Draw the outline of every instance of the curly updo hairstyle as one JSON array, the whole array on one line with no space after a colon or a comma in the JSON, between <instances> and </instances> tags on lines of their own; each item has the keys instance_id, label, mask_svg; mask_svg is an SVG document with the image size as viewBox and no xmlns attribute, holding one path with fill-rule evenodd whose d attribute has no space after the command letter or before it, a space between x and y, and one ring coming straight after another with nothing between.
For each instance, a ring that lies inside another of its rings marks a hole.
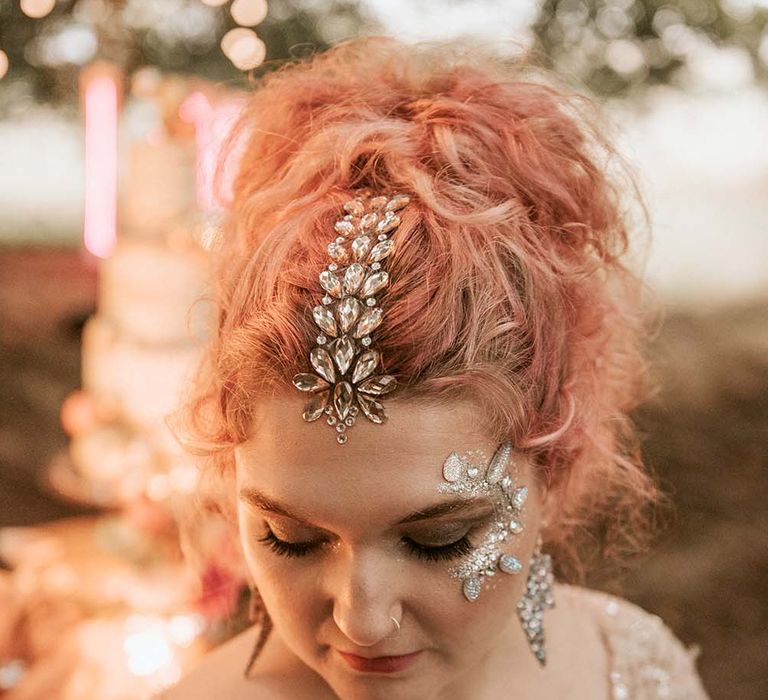
<instances>
[{"instance_id":1,"label":"curly updo hairstyle","mask_svg":"<svg viewBox=\"0 0 768 700\"><path fill-rule=\"evenodd\" d=\"M217 478L233 474L234 448L249 437L256 403L275 392L295 393L291 377L304 370L316 332L310 309L318 294L317 276L327 261L326 246L342 206L356 188L407 193L412 198L398 233L398 244L388 263L394 283L385 291L387 315L375 338L387 372L398 377L397 399L447 403L460 396L475 398L483 408L488 436L512 442L532 457L539 480L558 500L557 518L549 523L544 537L566 579L578 578L590 542L604 555L618 558L641 543L657 491L643 466L630 413L646 394L646 368L641 347L646 325L641 303L642 285L623 260L628 245L630 213L644 211L631 177L605 135L607 127L590 101L562 87L523 61L501 61L444 46L410 46L385 38L363 38L269 73L251 96L232 135L223 170L237 163L226 223L214 251L218 322L197 387L184 411L187 446L206 457L207 470Z\"/></svg>"}]
</instances>

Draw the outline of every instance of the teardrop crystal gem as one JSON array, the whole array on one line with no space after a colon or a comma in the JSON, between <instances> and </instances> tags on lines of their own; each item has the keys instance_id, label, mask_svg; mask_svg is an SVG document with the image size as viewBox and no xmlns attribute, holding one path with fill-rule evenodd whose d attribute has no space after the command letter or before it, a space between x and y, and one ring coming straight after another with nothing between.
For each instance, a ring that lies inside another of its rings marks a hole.
<instances>
[{"instance_id":1,"label":"teardrop crystal gem","mask_svg":"<svg viewBox=\"0 0 768 700\"><path fill-rule=\"evenodd\" d=\"M510 531L514 534L520 534L523 530L523 525L521 521L515 518L514 518L509 521L509 527Z\"/></svg>"},{"instance_id":2,"label":"teardrop crystal gem","mask_svg":"<svg viewBox=\"0 0 768 700\"><path fill-rule=\"evenodd\" d=\"M328 388L329 386L328 382L314 374L306 373L301 373L294 375L292 382L297 389L306 392L317 392Z\"/></svg>"},{"instance_id":3,"label":"teardrop crystal gem","mask_svg":"<svg viewBox=\"0 0 768 700\"><path fill-rule=\"evenodd\" d=\"M342 333L346 333L354 326L358 319L364 306L354 297L345 297L338 305L337 312L339 323Z\"/></svg>"},{"instance_id":4,"label":"teardrop crystal gem","mask_svg":"<svg viewBox=\"0 0 768 700\"><path fill-rule=\"evenodd\" d=\"M367 379L357 386L358 390L370 395L380 396L388 393L395 389L397 385L397 381L395 377L391 375L379 375Z\"/></svg>"},{"instance_id":5,"label":"teardrop crystal gem","mask_svg":"<svg viewBox=\"0 0 768 700\"><path fill-rule=\"evenodd\" d=\"M351 386L347 381L342 381L337 384L334 389L334 394L333 398L334 404L339 420L344 420L348 414L352 403L353 395L353 391Z\"/></svg>"},{"instance_id":6,"label":"teardrop crystal gem","mask_svg":"<svg viewBox=\"0 0 768 700\"><path fill-rule=\"evenodd\" d=\"M454 450L446 459L443 466L443 476L445 480L452 483L458 481L462 476L464 465L458 454Z\"/></svg>"},{"instance_id":7,"label":"teardrop crystal gem","mask_svg":"<svg viewBox=\"0 0 768 700\"><path fill-rule=\"evenodd\" d=\"M344 246L339 243L335 241L330 243L327 247L327 251L331 258L335 261L339 263L344 263L348 258L348 253Z\"/></svg>"},{"instance_id":8,"label":"teardrop crystal gem","mask_svg":"<svg viewBox=\"0 0 768 700\"><path fill-rule=\"evenodd\" d=\"M364 203L359 199L357 198L346 202L343 206L344 210L348 213L354 216L359 216L363 214L364 210Z\"/></svg>"},{"instance_id":9,"label":"teardrop crystal gem","mask_svg":"<svg viewBox=\"0 0 768 700\"><path fill-rule=\"evenodd\" d=\"M494 484L500 481L506 472L509 458L511 451L511 445L505 442L496 452L488 468L486 475L486 481L490 484Z\"/></svg>"},{"instance_id":10,"label":"teardrop crystal gem","mask_svg":"<svg viewBox=\"0 0 768 700\"><path fill-rule=\"evenodd\" d=\"M368 235L356 237L352 243L352 250L353 256L356 261L360 261L364 260L370 249L372 240Z\"/></svg>"},{"instance_id":11,"label":"teardrop crystal gem","mask_svg":"<svg viewBox=\"0 0 768 700\"><path fill-rule=\"evenodd\" d=\"M321 330L331 336L335 337L337 334L337 327L336 322L332 313L327 307L320 305L313 307L313 317L316 323Z\"/></svg>"},{"instance_id":12,"label":"teardrop crystal gem","mask_svg":"<svg viewBox=\"0 0 768 700\"><path fill-rule=\"evenodd\" d=\"M383 208L387 205L388 201L386 196L378 196L370 199L369 204L372 210L377 211Z\"/></svg>"},{"instance_id":13,"label":"teardrop crystal gem","mask_svg":"<svg viewBox=\"0 0 768 700\"><path fill-rule=\"evenodd\" d=\"M355 338L360 338L369 334L381 324L384 315L382 309L377 307L375 307L363 313L353 334Z\"/></svg>"},{"instance_id":14,"label":"teardrop crystal gem","mask_svg":"<svg viewBox=\"0 0 768 700\"><path fill-rule=\"evenodd\" d=\"M380 221L378 223L375 230L380 234L389 232L396 228L400 224L400 220L399 216L392 214L388 211L388 215Z\"/></svg>"},{"instance_id":15,"label":"teardrop crystal gem","mask_svg":"<svg viewBox=\"0 0 768 700\"><path fill-rule=\"evenodd\" d=\"M379 218L377 213L372 212L363 216L360 220L360 231L367 231L375 225Z\"/></svg>"},{"instance_id":16,"label":"teardrop crystal gem","mask_svg":"<svg viewBox=\"0 0 768 700\"><path fill-rule=\"evenodd\" d=\"M463 592L466 598L471 602L473 602L477 600L480 594L482 585L480 577L473 576L466 579L463 586Z\"/></svg>"},{"instance_id":17,"label":"teardrop crystal gem","mask_svg":"<svg viewBox=\"0 0 768 700\"><path fill-rule=\"evenodd\" d=\"M322 416L328 403L330 391L325 391L313 395L306 404L302 415L305 421L311 422Z\"/></svg>"},{"instance_id":18,"label":"teardrop crystal gem","mask_svg":"<svg viewBox=\"0 0 768 700\"><path fill-rule=\"evenodd\" d=\"M352 378L352 382L356 384L371 375L378 364L380 357L379 351L374 350L367 350L360 355L356 363Z\"/></svg>"},{"instance_id":19,"label":"teardrop crystal gem","mask_svg":"<svg viewBox=\"0 0 768 700\"><path fill-rule=\"evenodd\" d=\"M331 357L327 351L321 347L315 347L310 353L310 361L312 365L319 374L330 383L335 382L336 376Z\"/></svg>"},{"instance_id":20,"label":"teardrop crystal gem","mask_svg":"<svg viewBox=\"0 0 768 700\"><path fill-rule=\"evenodd\" d=\"M509 554L502 554L498 561L498 566L501 571L508 574L518 574L522 569L522 565L518 558Z\"/></svg>"},{"instance_id":21,"label":"teardrop crystal gem","mask_svg":"<svg viewBox=\"0 0 768 700\"><path fill-rule=\"evenodd\" d=\"M396 211L404 207L410 203L410 197L407 195L399 194L393 196L389 201L385 207L387 211Z\"/></svg>"},{"instance_id":22,"label":"teardrop crystal gem","mask_svg":"<svg viewBox=\"0 0 768 700\"><path fill-rule=\"evenodd\" d=\"M515 508L520 509L524 504L527 498L528 493L528 489L526 486L522 486L515 489L512 496L512 503Z\"/></svg>"},{"instance_id":23,"label":"teardrop crystal gem","mask_svg":"<svg viewBox=\"0 0 768 700\"><path fill-rule=\"evenodd\" d=\"M357 400L364 413L368 419L375 423L380 424L386 422L386 416L384 408L382 404L371 397L364 394L358 393L357 396Z\"/></svg>"},{"instance_id":24,"label":"teardrop crystal gem","mask_svg":"<svg viewBox=\"0 0 768 700\"><path fill-rule=\"evenodd\" d=\"M348 236L355 232L355 226L351 221L347 220L340 220L335 223L334 228L336 232L344 236Z\"/></svg>"},{"instance_id":25,"label":"teardrop crystal gem","mask_svg":"<svg viewBox=\"0 0 768 700\"><path fill-rule=\"evenodd\" d=\"M389 278L388 272L380 271L369 276L363 284L360 294L363 297L373 296L381 289L387 285Z\"/></svg>"},{"instance_id":26,"label":"teardrop crystal gem","mask_svg":"<svg viewBox=\"0 0 768 700\"><path fill-rule=\"evenodd\" d=\"M353 359L355 348L354 344L346 335L334 340L331 346L331 353L340 373L345 374Z\"/></svg>"},{"instance_id":27,"label":"teardrop crystal gem","mask_svg":"<svg viewBox=\"0 0 768 700\"><path fill-rule=\"evenodd\" d=\"M341 281L332 271L325 270L319 274L319 280L322 287L330 294L335 297L340 298L342 294L342 288Z\"/></svg>"},{"instance_id":28,"label":"teardrop crystal gem","mask_svg":"<svg viewBox=\"0 0 768 700\"><path fill-rule=\"evenodd\" d=\"M389 256L394 246L394 239L388 239L375 245L369 255L369 260L372 262L378 262Z\"/></svg>"},{"instance_id":29,"label":"teardrop crystal gem","mask_svg":"<svg viewBox=\"0 0 768 700\"><path fill-rule=\"evenodd\" d=\"M345 294L350 295L354 294L357 292L365 277L365 268L360 262L355 262L350 265L347 268L344 275L343 288Z\"/></svg>"}]
</instances>

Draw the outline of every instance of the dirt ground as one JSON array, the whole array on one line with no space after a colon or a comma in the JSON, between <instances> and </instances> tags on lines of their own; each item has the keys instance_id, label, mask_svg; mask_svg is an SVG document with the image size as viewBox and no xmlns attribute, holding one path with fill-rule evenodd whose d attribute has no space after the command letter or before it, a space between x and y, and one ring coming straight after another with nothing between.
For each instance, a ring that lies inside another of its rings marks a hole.
<instances>
[{"instance_id":1,"label":"dirt ground","mask_svg":"<svg viewBox=\"0 0 768 700\"><path fill-rule=\"evenodd\" d=\"M655 345L655 368L663 388L657 400L640 410L638 418L647 436L645 450L648 461L673 499L677 514L675 521L653 554L622 580L620 590L633 601L662 616L684 642L701 646L699 668L709 693L715 699L763 700L768 697L768 426L768 301L725 310L670 314ZM77 250L0 250L0 467L0 526L31 524L84 512L47 494L38 479L55 453L67 445L57 417L62 400L80 383L80 332L83 322L96 308L96 272L92 262Z\"/></svg>"}]
</instances>

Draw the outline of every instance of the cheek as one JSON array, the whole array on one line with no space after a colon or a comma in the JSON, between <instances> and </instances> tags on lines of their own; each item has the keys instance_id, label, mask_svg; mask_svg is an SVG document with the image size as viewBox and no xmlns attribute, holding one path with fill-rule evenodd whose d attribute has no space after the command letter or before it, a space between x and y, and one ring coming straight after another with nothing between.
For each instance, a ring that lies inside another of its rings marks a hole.
<instances>
[{"instance_id":1,"label":"cheek","mask_svg":"<svg viewBox=\"0 0 768 700\"><path fill-rule=\"evenodd\" d=\"M451 576L446 569L431 578L431 588L427 589L427 581L419 595L419 622L429 631L431 636L448 655L464 660L483 657L505 632L510 622L516 620L516 605L525 588L525 581L521 574L511 576L496 574L491 581L486 579L481 593L477 600L471 602L466 599L462 590L462 581Z\"/></svg>"},{"instance_id":2,"label":"cheek","mask_svg":"<svg viewBox=\"0 0 768 700\"><path fill-rule=\"evenodd\" d=\"M242 546L251 578L274 622L280 625L282 635L296 639L307 635L321 623L324 608L319 588L311 566L307 566L301 559L291 559L278 556L257 540L263 535L262 529L241 518L240 533Z\"/></svg>"}]
</instances>

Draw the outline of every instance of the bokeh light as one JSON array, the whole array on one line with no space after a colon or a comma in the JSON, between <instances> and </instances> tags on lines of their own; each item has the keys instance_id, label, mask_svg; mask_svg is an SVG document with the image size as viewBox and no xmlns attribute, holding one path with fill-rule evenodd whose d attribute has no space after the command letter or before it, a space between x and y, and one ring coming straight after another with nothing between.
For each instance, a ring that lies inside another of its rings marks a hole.
<instances>
[{"instance_id":1,"label":"bokeh light","mask_svg":"<svg viewBox=\"0 0 768 700\"><path fill-rule=\"evenodd\" d=\"M211 7L220 7L227 3L229 1L227 0L202 0L203 3Z\"/></svg>"},{"instance_id":2,"label":"bokeh light","mask_svg":"<svg viewBox=\"0 0 768 700\"><path fill-rule=\"evenodd\" d=\"M9 60L7 54L2 50L0 50L0 80L5 76L8 70L9 66Z\"/></svg>"},{"instance_id":3,"label":"bokeh light","mask_svg":"<svg viewBox=\"0 0 768 700\"><path fill-rule=\"evenodd\" d=\"M59 66L67 64L78 65L83 65L95 57L98 49L98 40L94 29L89 25L77 23L73 23L62 27L58 32L41 38L36 47L38 57L43 64L50 66Z\"/></svg>"},{"instance_id":4,"label":"bokeh light","mask_svg":"<svg viewBox=\"0 0 768 700\"><path fill-rule=\"evenodd\" d=\"M238 24L246 27L255 26L264 20L268 12L268 5L266 0L234 0L230 9L231 15Z\"/></svg>"},{"instance_id":5,"label":"bokeh light","mask_svg":"<svg viewBox=\"0 0 768 700\"><path fill-rule=\"evenodd\" d=\"M46 16L52 11L56 3L56 0L21 0L20 5L22 12L31 18L38 19Z\"/></svg>"},{"instance_id":6,"label":"bokeh light","mask_svg":"<svg viewBox=\"0 0 768 700\"><path fill-rule=\"evenodd\" d=\"M242 27L238 27L227 32L222 39L221 44L222 51L239 70L250 70L261 64L266 55L266 46L253 30Z\"/></svg>"}]
</instances>

